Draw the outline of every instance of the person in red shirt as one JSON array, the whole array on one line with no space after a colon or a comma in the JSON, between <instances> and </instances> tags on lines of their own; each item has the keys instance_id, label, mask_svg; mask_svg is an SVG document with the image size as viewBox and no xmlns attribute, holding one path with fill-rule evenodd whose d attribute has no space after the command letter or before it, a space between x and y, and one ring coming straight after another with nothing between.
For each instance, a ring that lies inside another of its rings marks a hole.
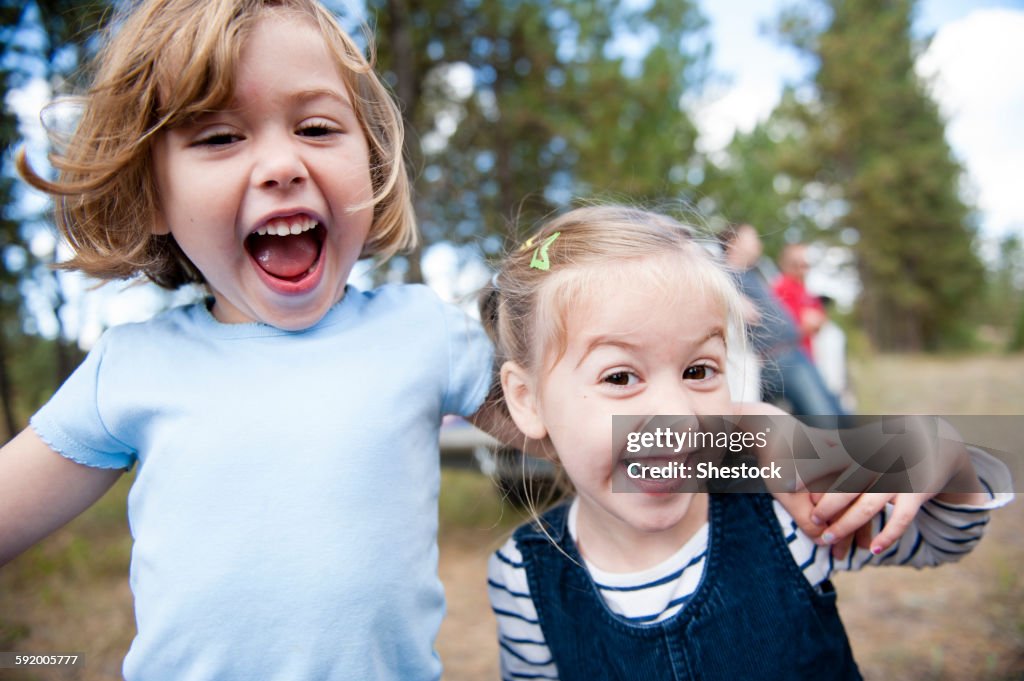
<instances>
[{"instance_id":1,"label":"person in red shirt","mask_svg":"<svg viewBox=\"0 0 1024 681\"><path fill-rule=\"evenodd\" d=\"M773 285L773 290L786 309L793 317L801 334L801 348L812 358L812 338L826 321L826 314L818 297L809 294L805 286L805 279L809 266L807 256L807 248L804 243L787 244L780 255L779 264L781 274Z\"/></svg>"}]
</instances>

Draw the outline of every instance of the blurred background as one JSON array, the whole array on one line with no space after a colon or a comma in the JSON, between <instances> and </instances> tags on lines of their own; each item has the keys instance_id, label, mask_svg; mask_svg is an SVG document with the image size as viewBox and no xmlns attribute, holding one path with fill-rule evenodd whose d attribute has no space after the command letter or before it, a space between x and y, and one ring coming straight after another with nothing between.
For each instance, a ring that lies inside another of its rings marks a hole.
<instances>
[{"instance_id":1,"label":"blurred background","mask_svg":"<svg viewBox=\"0 0 1024 681\"><path fill-rule=\"evenodd\" d=\"M377 63L404 110L423 246L381 268L361 265L352 278L363 287L386 281L424 281L450 300L466 301L489 276L488 264L544 217L583 198L631 202L674 214L710 233L735 222L756 225L771 261L791 242L809 243L806 289L835 301L827 314L846 336L846 385L860 413L1024 414L1024 203L1019 199L1024 147L1024 6L1022 0L592 0L369 0L326 3L358 38L365 23L377 42ZM89 75L81 68L96 48L96 32L121 2L0 0L0 83L4 90L0 120L0 431L6 440L70 373L103 329L191 299L198 291L165 292L143 283L104 286L49 267L67 255L54 236L48 201L13 177L12 153L24 143L35 168L46 168L47 138L39 122L41 108L56 96L76 92ZM923 580L885 569L840 591L856 654L873 678L943 679L1024 678L1024 586L1017 570L1024 556L1019 509L1010 508L993 522L993 538L962 563ZM134 627L126 578L130 541L124 520L125 481L75 524L0 572L0 650L83 651L93 659L83 679L115 678ZM496 678L497 649L486 603L484 565L488 551L522 516L476 472L446 470L442 504L442 573L449 591L450 611L439 645L450 678ZM53 125L66 127L65 110L56 108Z\"/></svg>"}]
</instances>

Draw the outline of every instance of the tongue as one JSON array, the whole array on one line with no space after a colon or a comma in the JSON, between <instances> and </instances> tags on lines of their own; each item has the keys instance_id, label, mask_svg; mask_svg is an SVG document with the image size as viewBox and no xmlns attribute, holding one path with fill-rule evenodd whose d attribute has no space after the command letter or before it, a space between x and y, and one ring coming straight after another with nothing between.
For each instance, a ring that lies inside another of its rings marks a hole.
<instances>
[{"instance_id":1,"label":"tongue","mask_svg":"<svg viewBox=\"0 0 1024 681\"><path fill-rule=\"evenodd\" d=\"M313 229L300 234L288 236L254 235L249 238L248 251L264 271L277 278L288 279L300 276L310 269L316 261L320 249L318 241L313 234Z\"/></svg>"}]
</instances>

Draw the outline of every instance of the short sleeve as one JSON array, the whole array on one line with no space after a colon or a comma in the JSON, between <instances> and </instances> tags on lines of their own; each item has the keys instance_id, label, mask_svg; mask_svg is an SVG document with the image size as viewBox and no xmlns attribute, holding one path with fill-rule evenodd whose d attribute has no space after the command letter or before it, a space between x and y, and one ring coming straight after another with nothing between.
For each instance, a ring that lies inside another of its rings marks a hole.
<instances>
[{"instance_id":1,"label":"short sleeve","mask_svg":"<svg viewBox=\"0 0 1024 681\"><path fill-rule=\"evenodd\" d=\"M107 332L90 352L82 363L52 397L30 420L30 425L39 437L54 451L71 460L90 467L113 469L129 469L135 463L136 451L116 438L107 430L100 412L100 393L105 355L108 350L111 332Z\"/></svg>"},{"instance_id":2,"label":"short sleeve","mask_svg":"<svg viewBox=\"0 0 1024 681\"><path fill-rule=\"evenodd\" d=\"M455 414L461 416L470 416L480 408L489 391L493 376L493 347L480 323L452 305L444 304L444 311L449 342L449 371L448 386L442 406L444 414Z\"/></svg>"}]
</instances>

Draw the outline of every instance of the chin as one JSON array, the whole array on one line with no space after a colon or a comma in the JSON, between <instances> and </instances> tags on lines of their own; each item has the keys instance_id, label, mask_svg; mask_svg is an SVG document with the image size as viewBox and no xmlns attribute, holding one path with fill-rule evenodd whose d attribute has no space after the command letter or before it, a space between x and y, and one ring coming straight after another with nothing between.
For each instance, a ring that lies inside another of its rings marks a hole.
<instances>
[{"instance_id":1,"label":"chin","mask_svg":"<svg viewBox=\"0 0 1024 681\"><path fill-rule=\"evenodd\" d=\"M632 509L628 516L630 524L638 531L654 533L672 529L685 519L690 508L693 495L688 493L667 493L657 500L653 500L648 497L645 502L655 501L660 502L655 504L647 503Z\"/></svg>"}]
</instances>

